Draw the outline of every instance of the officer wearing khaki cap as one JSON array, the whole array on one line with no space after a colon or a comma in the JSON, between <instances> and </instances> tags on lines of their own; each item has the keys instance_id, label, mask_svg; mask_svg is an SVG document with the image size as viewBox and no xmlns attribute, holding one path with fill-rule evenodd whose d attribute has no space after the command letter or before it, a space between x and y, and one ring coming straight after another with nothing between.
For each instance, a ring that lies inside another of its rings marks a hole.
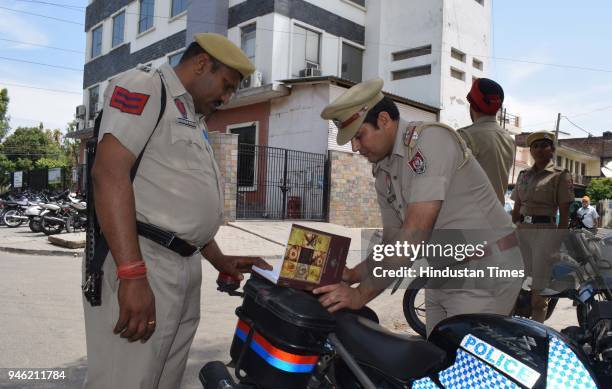
<instances>
[{"instance_id":1,"label":"officer wearing khaki cap","mask_svg":"<svg viewBox=\"0 0 612 389\"><path fill-rule=\"evenodd\" d=\"M497 122L497 113L503 104L504 94L502 87L494 81L486 78L479 78L474 81L471 89L467 96L470 106L470 116L473 122L471 126L465 127L457 130L464 140L487 175L501 203L505 204L505 194L508 188L508 182L510 170L514 161L515 145L513 138Z\"/></svg>"},{"instance_id":2,"label":"officer wearing khaki cap","mask_svg":"<svg viewBox=\"0 0 612 389\"><path fill-rule=\"evenodd\" d=\"M514 189L510 198L515 201L512 216L513 221L518 224L520 234L521 246L527 272L533 278L531 299L532 319L543 323L547 315L547 299L539 294L546 287L550 278L552 266L557 259L563 232L567 229L569 216L569 205L574 200L573 185L571 176L567 170L555 170L553 159L555 148L555 135L549 132L542 131L529 134L526 142L534 161L533 167L520 172ZM559 214L559 223L556 222L557 210Z\"/></svg>"},{"instance_id":3,"label":"officer wearing khaki cap","mask_svg":"<svg viewBox=\"0 0 612 389\"><path fill-rule=\"evenodd\" d=\"M342 144L351 142L352 148L373 163L373 173L382 219L384 244L394 244L398 241L417 244L428 240L433 230L472 229L488 229L488 241L496 248L487 260L496 260L511 253L520 262L520 254L513 235L507 232L512 229L511 221L499 202L484 172L469 151L461 138L452 128L440 123L410 123L401 117L395 103L381 92L384 81L375 79L354 86L324 109L321 115L323 119L334 121L338 129L337 143ZM510 314L520 287L520 279L495 284L495 290L488 289L468 290L443 288L427 290L427 333L441 320L458 314L482 312ZM372 279L367 260L352 269L346 269L343 278L348 284L361 283L354 289L344 284L326 286L313 290L320 295L320 302L332 312L343 308L358 309L381 293L386 284Z\"/></svg>"},{"instance_id":4,"label":"officer wearing khaki cap","mask_svg":"<svg viewBox=\"0 0 612 389\"><path fill-rule=\"evenodd\" d=\"M111 82L105 92L103 112L99 128L97 155L92 170L96 211L102 232L110 250L103 265L101 306L93 306L84 301L88 363L86 388L179 388L190 346L198 326L200 315L201 254L220 271L239 277L254 263L267 267L263 259L228 256L221 252L214 239L223 219L223 193L220 182L221 177L209 142L204 118L230 99L241 79L255 70L242 51L222 35L206 33L195 36L175 69L165 64L155 71L131 70ZM138 169L132 184L129 172L135 165Z\"/></svg>"}]
</instances>

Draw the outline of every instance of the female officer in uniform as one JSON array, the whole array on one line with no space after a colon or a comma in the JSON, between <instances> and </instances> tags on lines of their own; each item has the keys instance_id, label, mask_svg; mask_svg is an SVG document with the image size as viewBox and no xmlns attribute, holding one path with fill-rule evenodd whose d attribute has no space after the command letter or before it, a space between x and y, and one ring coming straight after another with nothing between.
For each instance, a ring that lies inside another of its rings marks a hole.
<instances>
[{"instance_id":1,"label":"female officer in uniform","mask_svg":"<svg viewBox=\"0 0 612 389\"><path fill-rule=\"evenodd\" d=\"M544 322L547 310L547 299L539 294L547 285L551 272L552 265L556 259L555 253L559 251L562 234L560 232L566 229L568 224L569 206L574 197L572 181L568 171L556 171L552 160L555 149L554 142L555 138L553 134L548 132L536 132L528 136L527 141L534 163L531 168L521 171L511 197L515 202L512 214L513 222L517 224L520 231L521 248L525 262L526 274L533 278L531 303L532 309L532 319L540 322ZM557 209L559 213L559 225L555 224Z\"/></svg>"}]
</instances>

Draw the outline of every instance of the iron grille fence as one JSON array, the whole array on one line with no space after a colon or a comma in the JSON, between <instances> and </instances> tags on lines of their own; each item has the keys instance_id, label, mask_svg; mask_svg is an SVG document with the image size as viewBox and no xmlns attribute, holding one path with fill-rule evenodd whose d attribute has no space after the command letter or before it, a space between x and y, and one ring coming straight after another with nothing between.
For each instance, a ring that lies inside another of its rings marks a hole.
<instances>
[{"instance_id":1,"label":"iron grille fence","mask_svg":"<svg viewBox=\"0 0 612 389\"><path fill-rule=\"evenodd\" d=\"M271 147L240 143L238 147L237 201L236 203L237 219L289 219L322 220L327 219L328 168L328 161L325 154L321 154Z\"/></svg>"}]
</instances>

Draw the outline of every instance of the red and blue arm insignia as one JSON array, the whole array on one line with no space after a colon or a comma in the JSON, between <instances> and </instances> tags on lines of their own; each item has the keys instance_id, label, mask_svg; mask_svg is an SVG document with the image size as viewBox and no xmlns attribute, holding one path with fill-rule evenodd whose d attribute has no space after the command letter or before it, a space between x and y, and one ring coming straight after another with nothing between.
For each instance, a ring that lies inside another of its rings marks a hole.
<instances>
[{"instance_id":1,"label":"red and blue arm insignia","mask_svg":"<svg viewBox=\"0 0 612 389\"><path fill-rule=\"evenodd\" d=\"M118 109L123 112L140 116L142 113L150 96L146 94L130 92L130 91L122 87L116 86L110 101L110 106Z\"/></svg>"}]
</instances>

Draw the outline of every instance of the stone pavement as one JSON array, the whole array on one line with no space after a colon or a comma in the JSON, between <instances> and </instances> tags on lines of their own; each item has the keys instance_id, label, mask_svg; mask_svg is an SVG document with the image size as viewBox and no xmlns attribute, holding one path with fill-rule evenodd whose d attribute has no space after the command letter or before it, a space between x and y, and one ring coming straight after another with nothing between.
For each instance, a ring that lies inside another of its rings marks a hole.
<instances>
[{"instance_id":1,"label":"stone pavement","mask_svg":"<svg viewBox=\"0 0 612 389\"><path fill-rule=\"evenodd\" d=\"M215 238L225 254L232 255L256 255L272 259L279 258L283 255L291 226L294 222L282 221L242 221L238 222L231 222L227 225L221 227ZM80 255L83 249L85 237L85 232L59 234L48 237L42 233L34 233L26 226L15 228L8 228L3 225L0 229L0 250L26 254L55 255ZM361 238L359 228L348 228L334 224L319 222L295 222L302 225L340 235L352 237L350 251L359 251ZM72 249L65 246L81 246L81 248ZM59 241L53 244L49 239Z\"/></svg>"},{"instance_id":2,"label":"stone pavement","mask_svg":"<svg viewBox=\"0 0 612 389\"><path fill-rule=\"evenodd\" d=\"M0 226L0 250L3 251L25 254L47 255L51 256L58 255L63 256L69 255L79 256L83 249L71 249L55 245L48 241L48 237L43 233L34 233L26 226L14 228L9 228L5 226ZM77 233L75 234L61 234L58 236L67 237L75 237L85 233Z\"/></svg>"},{"instance_id":3,"label":"stone pavement","mask_svg":"<svg viewBox=\"0 0 612 389\"><path fill-rule=\"evenodd\" d=\"M361 246L361 228L350 228L335 224L322 222L302 221L269 221L261 220L259 221L243 221L229 222L227 225L240 229L262 238L279 244L285 246L287 242L292 224L297 224L339 235L350 237L351 241L350 251L359 251Z\"/></svg>"}]
</instances>

